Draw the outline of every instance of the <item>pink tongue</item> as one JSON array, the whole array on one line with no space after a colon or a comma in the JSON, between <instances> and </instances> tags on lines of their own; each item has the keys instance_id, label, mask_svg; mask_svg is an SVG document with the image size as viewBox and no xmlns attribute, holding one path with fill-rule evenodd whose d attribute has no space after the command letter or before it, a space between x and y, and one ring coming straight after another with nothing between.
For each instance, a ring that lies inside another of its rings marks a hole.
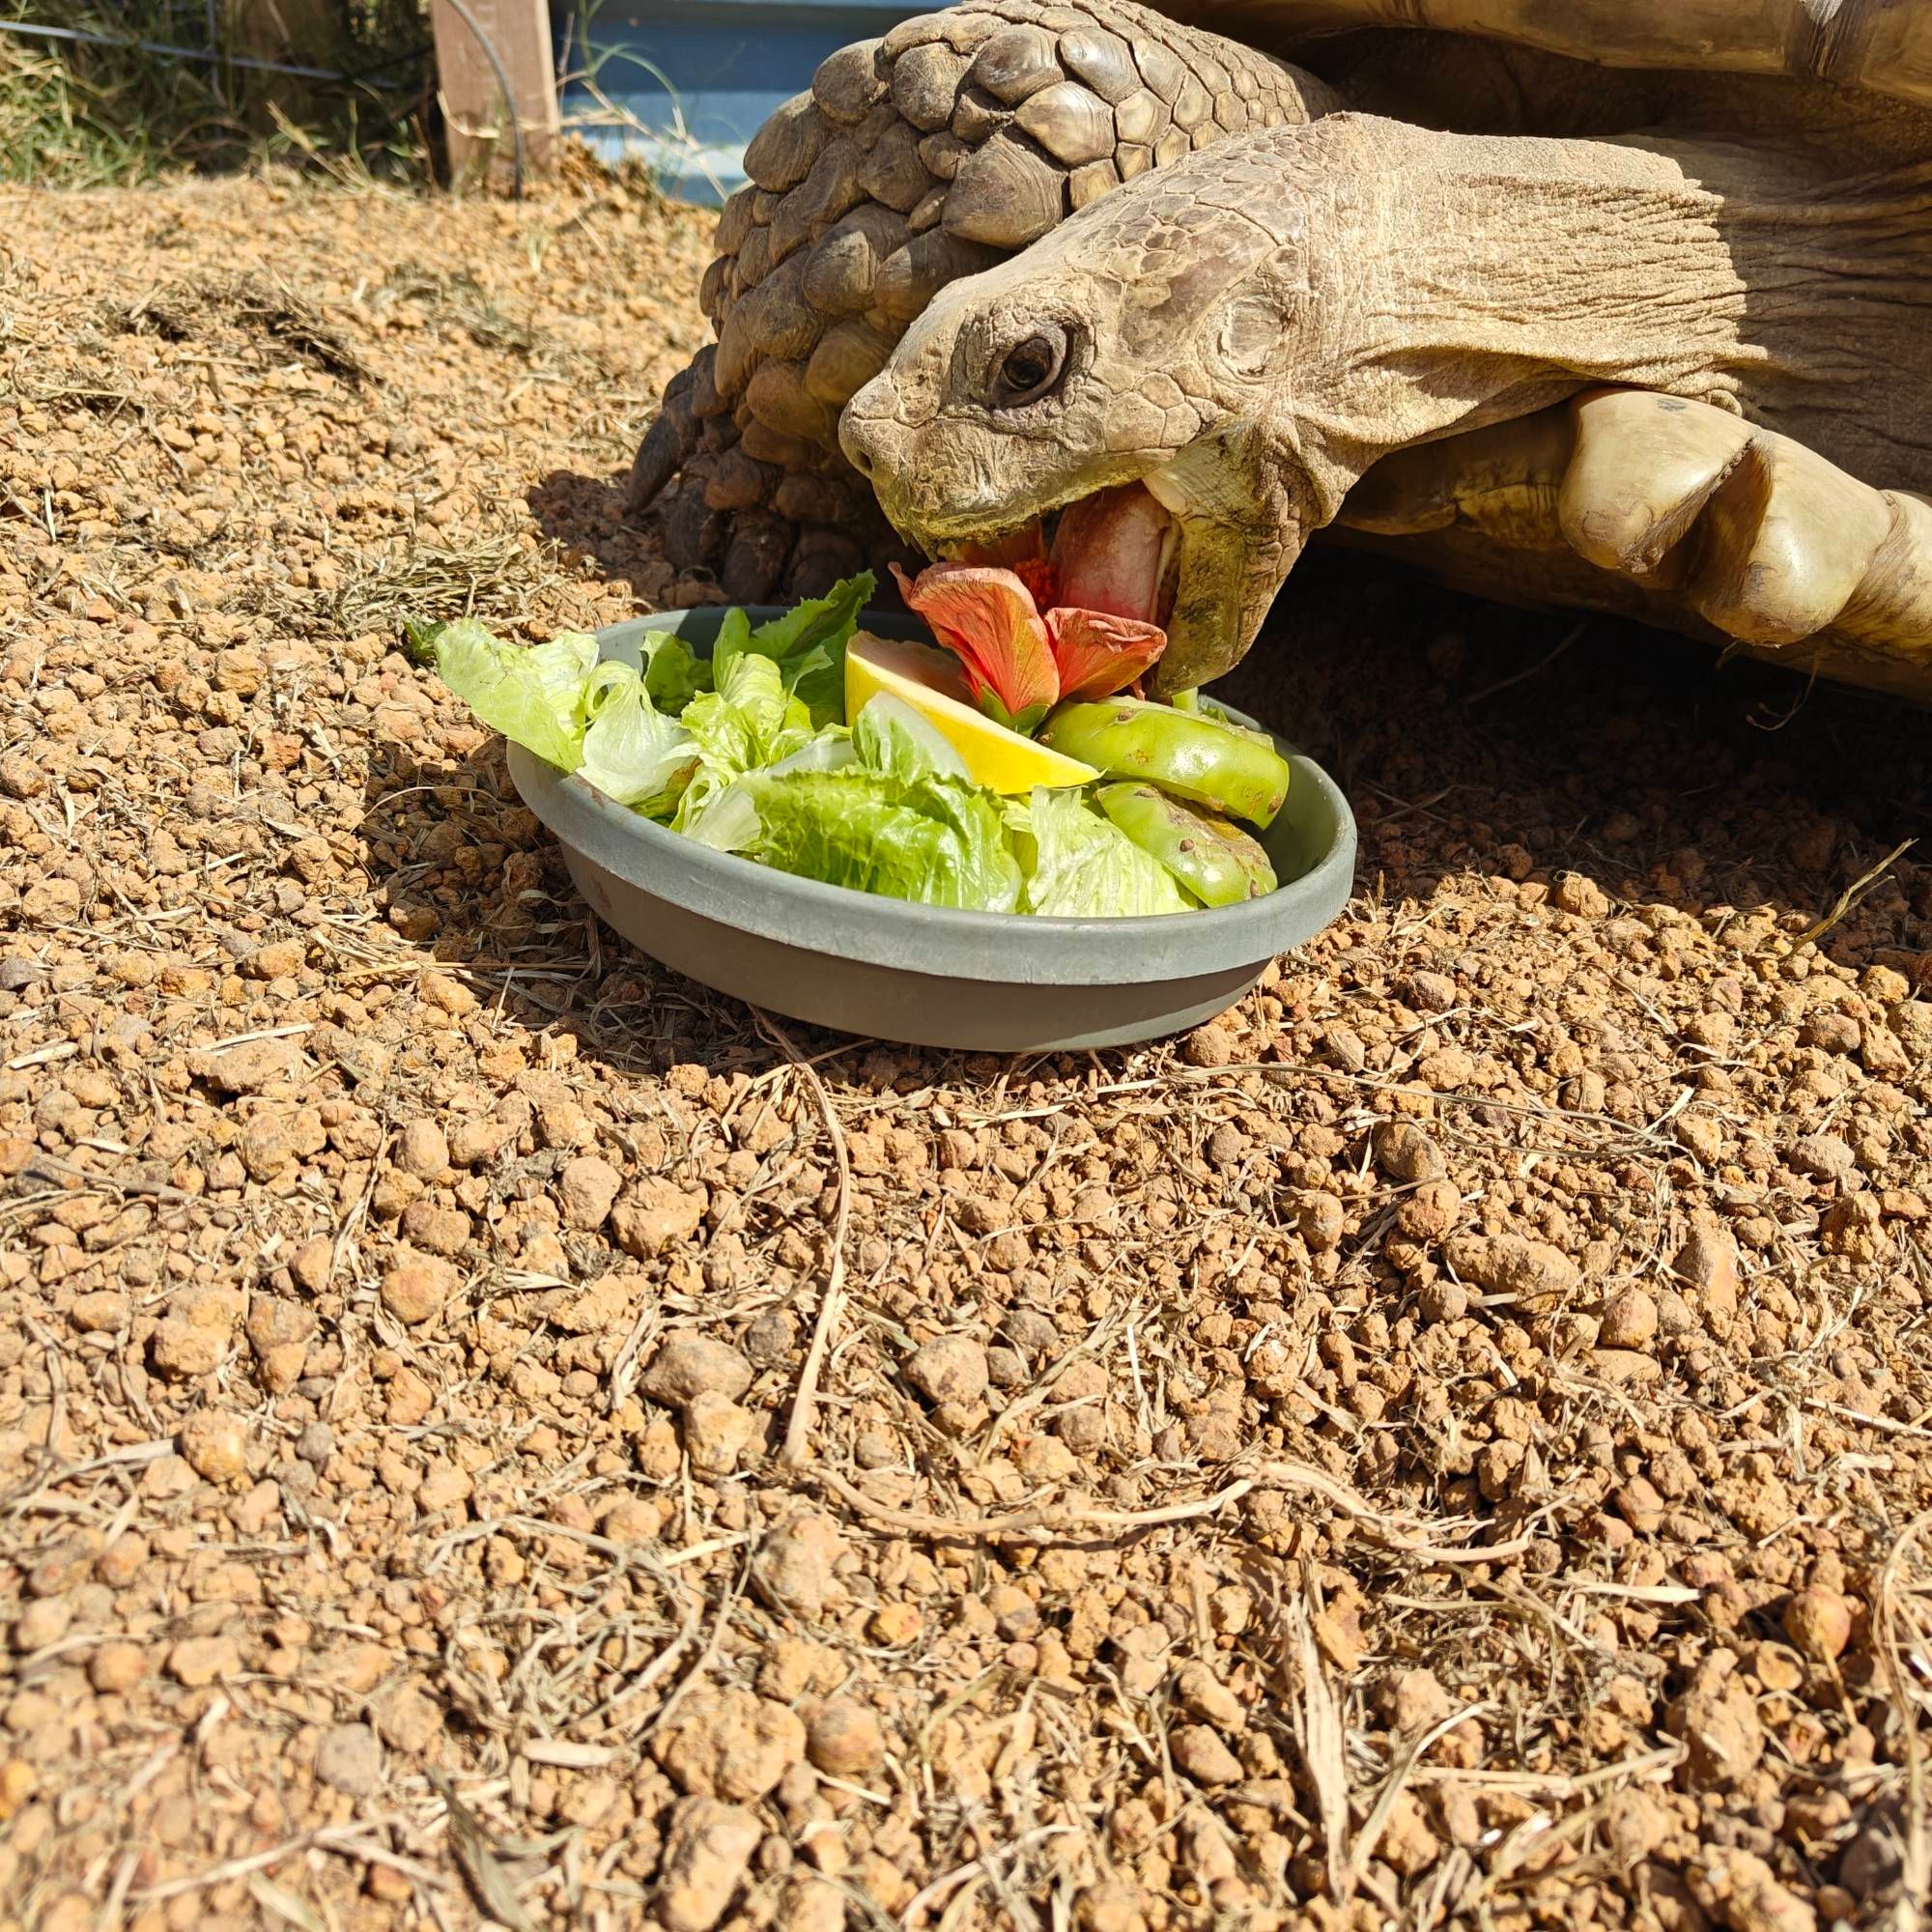
<instances>
[{"instance_id":1,"label":"pink tongue","mask_svg":"<svg viewBox=\"0 0 1932 1932\"><path fill-rule=\"evenodd\" d=\"M1148 622L1156 622L1166 514L1145 487L1136 483L1104 491L1067 507L1062 514L1053 548L1060 604Z\"/></svg>"}]
</instances>

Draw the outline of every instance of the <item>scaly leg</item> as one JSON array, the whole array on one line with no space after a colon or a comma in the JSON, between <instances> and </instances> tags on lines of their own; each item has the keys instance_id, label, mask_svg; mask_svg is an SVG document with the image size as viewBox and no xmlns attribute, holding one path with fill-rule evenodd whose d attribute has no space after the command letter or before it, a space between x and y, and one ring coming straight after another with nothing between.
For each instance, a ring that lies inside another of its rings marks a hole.
<instances>
[{"instance_id":1,"label":"scaly leg","mask_svg":"<svg viewBox=\"0 0 1932 1932\"><path fill-rule=\"evenodd\" d=\"M1368 471L1349 496L1333 533L1345 543L1384 549L1465 588L1508 601L1607 609L1734 645L1773 662L1923 700L1932 654L1932 498L1866 485L1798 442L1713 406L1639 390L1598 388L1532 415L1392 453Z\"/></svg>"}]
</instances>

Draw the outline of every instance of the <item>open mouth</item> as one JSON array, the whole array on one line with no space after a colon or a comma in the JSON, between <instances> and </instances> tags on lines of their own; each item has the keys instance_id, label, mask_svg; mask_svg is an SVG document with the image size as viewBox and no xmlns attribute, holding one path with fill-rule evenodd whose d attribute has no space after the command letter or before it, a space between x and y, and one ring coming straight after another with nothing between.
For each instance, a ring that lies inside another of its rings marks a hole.
<instances>
[{"instance_id":1,"label":"open mouth","mask_svg":"<svg viewBox=\"0 0 1932 1932\"><path fill-rule=\"evenodd\" d=\"M1056 605L1082 609L1166 628L1175 605L1179 576L1179 524L1145 485L1137 482L1104 489L1008 530L938 546L952 560L1010 568L1025 582L1042 610Z\"/></svg>"},{"instance_id":2,"label":"open mouth","mask_svg":"<svg viewBox=\"0 0 1932 1932\"><path fill-rule=\"evenodd\" d=\"M1100 491L1020 525L947 540L943 558L910 579L895 563L893 568L908 606L961 661L974 698L997 720L1030 731L1053 705L1065 699L1097 700L1126 690L1137 695L1170 642L1168 627L1180 587L1180 525L1145 485L1138 482Z\"/></svg>"}]
</instances>

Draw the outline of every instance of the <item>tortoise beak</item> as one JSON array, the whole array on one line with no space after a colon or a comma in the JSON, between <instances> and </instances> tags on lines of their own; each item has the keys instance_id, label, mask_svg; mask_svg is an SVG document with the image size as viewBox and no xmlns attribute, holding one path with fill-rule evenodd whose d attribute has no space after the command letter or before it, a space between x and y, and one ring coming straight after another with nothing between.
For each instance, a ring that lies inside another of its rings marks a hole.
<instances>
[{"instance_id":1,"label":"tortoise beak","mask_svg":"<svg viewBox=\"0 0 1932 1932\"><path fill-rule=\"evenodd\" d=\"M1168 647L1154 669L1155 695L1166 696L1207 684L1239 664L1264 625L1276 595L1303 549L1309 531L1297 521L1267 525L1247 514L1221 514L1223 503L1207 510L1187 501L1165 473L1149 477L1149 487L1174 517L1178 537L1172 607L1167 618Z\"/></svg>"},{"instance_id":2,"label":"tortoise beak","mask_svg":"<svg viewBox=\"0 0 1932 1932\"><path fill-rule=\"evenodd\" d=\"M876 384L867 385L850 401L840 416L838 426L839 444L849 464L877 490L881 476L891 475L893 447L899 426L892 416L868 411L864 406Z\"/></svg>"}]
</instances>

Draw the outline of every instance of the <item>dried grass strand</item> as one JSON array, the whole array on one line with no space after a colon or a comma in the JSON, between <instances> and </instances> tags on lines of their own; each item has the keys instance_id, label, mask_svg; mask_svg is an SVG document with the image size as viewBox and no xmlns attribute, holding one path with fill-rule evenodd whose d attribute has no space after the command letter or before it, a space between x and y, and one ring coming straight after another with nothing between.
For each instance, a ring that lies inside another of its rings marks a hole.
<instances>
[{"instance_id":1,"label":"dried grass strand","mask_svg":"<svg viewBox=\"0 0 1932 1932\"><path fill-rule=\"evenodd\" d=\"M845 1136L830 1094L814 1065L800 1054L784 1029L765 1014L758 1015L758 1024L781 1047L812 1093L828 1132L837 1167L837 1198L827 1278L780 1454L781 1463L795 1468L807 1462L819 1384L844 1300L845 1256L850 1220L851 1174Z\"/></svg>"}]
</instances>

